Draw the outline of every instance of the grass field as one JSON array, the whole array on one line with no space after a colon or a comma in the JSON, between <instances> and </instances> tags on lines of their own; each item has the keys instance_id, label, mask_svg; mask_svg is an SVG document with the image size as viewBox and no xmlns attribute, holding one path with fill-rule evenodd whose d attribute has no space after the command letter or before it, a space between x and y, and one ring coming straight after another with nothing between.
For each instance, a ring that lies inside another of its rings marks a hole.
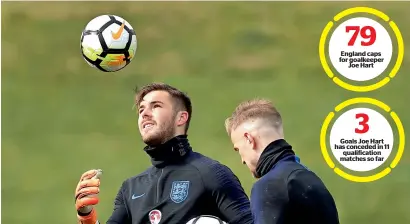
<instances>
[{"instance_id":1,"label":"grass field","mask_svg":"<svg viewBox=\"0 0 410 224\"><path fill-rule=\"evenodd\" d=\"M15 2L2 2L2 9L2 202L2 224L52 223L65 224L75 223L73 192L81 173L92 168L101 168L105 171L102 182L101 203L97 208L104 224L111 213L114 197L122 181L126 178L137 174L150 165L148 157L143 151L137 127L137 117L132 109L134 86L160 80L183 89L192 97L194 110L189 137L195 150L219 160L233 169L249 193L254 180L234 152L224 130L223 121L240 101L258 96L267 97L273 100L283 115L286 138L294 147L301 160L321 177L335 197L343 224L373 223L378 224L397 224L410 223L410 176L410 160L407 151L398 166L387 177L372 183L353 183L339 177L324 162L319 145L319 133L324 118L337 104L349 98L359 96L373 97L385 102L397 112L406 128L410 127L409 85L410 59L406 51L402 67L395 79L382 89L368 93L351 93L337 86L325 75L318 58L318 41L324 26L339 12L351 6L373 6L385 12L399 25L406 45L410 37L408 2L370 3L268 2L249 3L239 2L212 3L176 2L159 3L125 2L111 3L105 2ZM116 14L128 20L136 30L139 42L136 57L129 67L117 73L103 73L89 67L80 55L79 41L81 32L87 22L99 14Z\"/></svg>"}]
</instances>

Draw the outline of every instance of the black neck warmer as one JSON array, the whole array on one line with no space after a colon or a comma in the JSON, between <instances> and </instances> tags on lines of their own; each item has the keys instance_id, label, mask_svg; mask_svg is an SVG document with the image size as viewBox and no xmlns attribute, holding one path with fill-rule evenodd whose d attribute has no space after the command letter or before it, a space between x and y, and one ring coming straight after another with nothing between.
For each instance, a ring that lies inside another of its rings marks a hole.
<instances>
[{"instance_id":1,"label":"black neck warmer","mask_svg":"<svg viewBox=\"0 0 410 224\"><path fill-rule=\"evenodd\" d=\"M262 153L258 161L256 169L256 178L260 178L270 171L275 164L282 159L286 157L291 155L295 155L294 151L292 150L292 146L287 143L284 139L280 139L275 141L274 141L269 144Z\"/></svg>"},{"instance_id":2,"label":"black neck warmer","mask_svg":"<svg viewBox=\"0 0 410 224\"><path fill-rule=\"evenodd\" d=\"M145 146L144 150L151 158L152 165L158 168L162 168L169 164L177 163L185 158L192 150L186 135L179 135L158 146Z\"/></svg>"}]
</instances>

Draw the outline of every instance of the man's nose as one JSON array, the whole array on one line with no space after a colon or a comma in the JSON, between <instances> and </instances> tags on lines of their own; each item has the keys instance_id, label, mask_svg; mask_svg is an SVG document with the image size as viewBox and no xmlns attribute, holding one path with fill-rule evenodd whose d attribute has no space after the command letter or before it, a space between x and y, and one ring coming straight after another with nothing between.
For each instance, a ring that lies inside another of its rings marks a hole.
<instances>
[{"instance_id":1,"label":"man's nose","mask_svg":"<svg viewBox=\"0 0 410 224\"><path fill-rule=\"evenodd\" d=\"M145 109L141 112L140 116L145 119L151 117L151 111L149 109Z\"/></svg>"}]
</instances>

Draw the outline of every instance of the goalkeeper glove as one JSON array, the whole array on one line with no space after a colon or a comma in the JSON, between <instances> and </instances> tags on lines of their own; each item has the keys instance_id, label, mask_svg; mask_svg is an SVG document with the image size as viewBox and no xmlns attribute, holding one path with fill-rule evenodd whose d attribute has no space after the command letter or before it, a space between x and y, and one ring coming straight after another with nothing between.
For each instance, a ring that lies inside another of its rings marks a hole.
<instances>
[{"instance_id":1,"label":"goalkeeper glove","mask_svg":"<svg viewBox=\"0 0 410 224\"><path fill-rule=\"evenodd\" d=\"M99 223L97 219L97 214L94 208L94 205L98 204L99 200L98 193L99 193L100 179L99 179L102 174L102 170L90 170L84 173L83 173L77 186L75 192L75 204L77 212L77 216L79 223L84 224L97 224Z\"/></svg>"}]
</instances>

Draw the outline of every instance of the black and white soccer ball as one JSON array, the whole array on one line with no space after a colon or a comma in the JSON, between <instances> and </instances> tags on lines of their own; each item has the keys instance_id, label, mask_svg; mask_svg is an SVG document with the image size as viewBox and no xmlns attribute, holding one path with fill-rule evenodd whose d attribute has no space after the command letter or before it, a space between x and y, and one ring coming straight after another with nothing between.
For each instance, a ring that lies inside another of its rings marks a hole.
<instances>
[{"instance_id":1,"label":"black and white soccer ball","mask_svg":"<svg viewBox=\"0 0 410 224\"><path fill-rule=\"evenodd\" d=\"M82 54L87 63L91 66L105 72L113 72L121 70L129 64L134 57L137 49L137 39L135 31L129 23L124 19L115 15L101 15L91 20L86 26L81 35L81 48Z\"/></svg>"},{"instance_id":2,"label":"black and white soccer ball","mask_svg":"<svg viewBox=\"0 0 410 224\"><path fill-rule=\"evenodd\" d=\"M221 219L215 216L209 215L203 215L196 217L188 221L186 224L228 224L225 222Z\"/></svg>"}]
</instances>

